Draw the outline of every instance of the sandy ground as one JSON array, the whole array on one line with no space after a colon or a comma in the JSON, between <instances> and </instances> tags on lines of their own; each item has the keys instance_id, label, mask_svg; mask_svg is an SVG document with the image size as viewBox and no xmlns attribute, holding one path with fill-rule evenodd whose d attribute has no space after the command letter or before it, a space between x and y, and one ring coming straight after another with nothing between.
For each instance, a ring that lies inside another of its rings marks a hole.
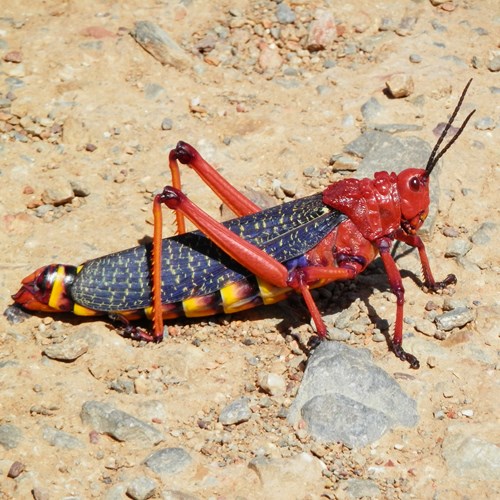
<instances>
[{"instance_id":1,"label":"sandy ground","mask_svg":"<svg viewBox=\"0 0 500 500\"><path fill-rule=\"evenodd\" d=\"M351 479L367 479L379 487L379 498L499 498L498 469L487 478L456 472L440 447L456 425L494 445L498 443L498 270L498 122L499 118L498 39L500 12L497 1L409 2L288 2L297 19L290 25L276 19L277 2L128 1L36 2L0 0L0 309L6 309L22 278L37 268L53 262L75 264L135 245L151 233L151 193L168 183L167 153L181 139L193 144L233 185L280 203L284 191L296 198L318 191L347 174L334 172L328 161L368 126L360 107L372 97L382 106L373 123L419 124L419 130L405 133L435 143L434 127L447 119L468 79L474 79L461 116L476 107L475 118L445 158L440 180L440 202L436 228L427 246L437 278L453 272L458 278L453 297L473 308L475 321L439 340L425 337L432 348L421 354L422 368L413 372L367 334L352 341L370 350L379 366L396 375L404 390L418 401L420 421L416 428L396 430L366 449L349 450L339 445L319 445L286 423L279 410L288 407L300 382L306 356L288 332L291 327L306 339L311 332L306 313L291 314L290 304L210 320L172 323L170 338L158 345L143 345L121 337L109 322L65 316L32 316L17 325L0 318L0 425L14 425L23 436L13 447L0 447L0 498L123 498L133 478L148 477L155 482L154 498L320 498L355 497L346 488ZM105 401L154 425L166 438L154 448L93 435L79 417L84 401ZM283 460L304 452L322 460L325 471L314 481L276 474L275 483L247 466L255 456ZM157 23L178 43L179 59L164 66L129 35L137 20ZM159 447L184 448L193 459L189 467L169 476L158 476L143 464L144 457ZM335 18L335 35L321 51L307 51L307 33L319 7ZM223 427L217 420L222 407L243 394L251 398L252 419L238 426ZM219 203L192 171L184 171L184 191L216 218L220 218ZM405 277L407 317L421 319L431 298L440 308L445 297L425 295L410 277ZM87 351L71 363L48 359L43 350L71 338L82 339ZM384 93L386 81L397 75L409 75L415 88L407 98L391 99ZM256 382L262 372L277 373L288 382L285 395L267 396ZM51 443L43 432L48 426L77 437L84 446L74 449ZM378 293L377 315L392 322L395 302ZM480 244L469 240L488 221L490 241ZM15 479L6 476L16 460L24 466ZM130 390L116 390L116 381L128 381Z\"/></svg>"}]
</instances>

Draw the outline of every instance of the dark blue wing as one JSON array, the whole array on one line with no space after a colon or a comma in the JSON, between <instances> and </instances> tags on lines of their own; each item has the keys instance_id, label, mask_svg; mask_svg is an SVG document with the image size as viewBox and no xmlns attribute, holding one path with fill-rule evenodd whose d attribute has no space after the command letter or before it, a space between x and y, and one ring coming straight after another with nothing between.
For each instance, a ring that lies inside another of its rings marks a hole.
<instances>
[{"instance_id":1,"label":"dark blue wing","mask_svg":"<svg viewBox=\"0 0 500 500\"><path fill-rule=\"evenodd\" d=\"M281 262L285 262L299 257L315 246L340 223L347 218L343 214L324 205L321 193L270 208L254 214L224 222L225 226ZM231 258L199 231L195 231L163 240L162 255L162 303L178 302L190 297L209 294L251 275L249 271ZM110 311L141 309L151 305L150 247L143 245L92 260L84 264L72 287L71 294L77 303L95 310Z\"/></svg>"}]
</instances>

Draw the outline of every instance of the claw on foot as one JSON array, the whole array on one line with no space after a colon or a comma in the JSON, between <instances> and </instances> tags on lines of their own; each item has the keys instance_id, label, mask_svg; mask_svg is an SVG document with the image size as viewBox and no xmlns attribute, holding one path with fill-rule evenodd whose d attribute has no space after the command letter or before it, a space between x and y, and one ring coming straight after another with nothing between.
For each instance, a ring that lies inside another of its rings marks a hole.
<instances>
[{"instance_id":1,"label":"claw on foot","mask_svg":"<svg viewBox=\"0 0 500 500\"><path fill-rule=\"evenodd\" d=\"M392 348L396 356L403 361L407 361L412 369L417 369L420 367L420 363L418 359L413 355L408 353L404 350L400 344L395 344Z\"/></svg>"},{"instance_id":2,"label":"claw on foot","mask_svg":"<svg viewBox=\"0 0 500 500\"><path fill-rule=\"evenodd\" d=\"M109 315L110 319L114 321L119 321L123 326L119 329L120 333L123 337L132 339L140 341L153 342L157 343L162 341L164 335L155 335L144 329L130 324L129 320L120 314L113 313Z\"/></svg>"},{"instance_id":3,"label":"claw on foot","mask_svg":"<svg viewBox=\"0 0 500 500\"><path fill-rule=\"evenodd\" d=\"M122 333L124 337L139 341L152 342L157 343L162 342L163 336L156 336L150 333L146 330L141 328L128 325L123 328Z\"/></svg>"},{"instance_id":4,"label":"claw on foot","mask_svg":"<svg viewBox=\"0 0 500 500\"><path fill-rule=\"evenodd\" d=\"M308 347L312 350L313 350L319 346L323 340L323 338L317 335L313 335L309 340L308 343Z\"/></svg>"},{"instance_id":5,"label":"claw on foot","mask_svg":"<svg viewBox=\"0 0 500 500\"><path fill-rule=\"evenodd\" d=\"M426 286L430 291L435 292L446 288L450 285L453 285L457 283L457 279L455 275L451 274L450 273L443 281L435 282L434 284L430 285L431 284L426 284Z\"/></svg>"}]
</instances>

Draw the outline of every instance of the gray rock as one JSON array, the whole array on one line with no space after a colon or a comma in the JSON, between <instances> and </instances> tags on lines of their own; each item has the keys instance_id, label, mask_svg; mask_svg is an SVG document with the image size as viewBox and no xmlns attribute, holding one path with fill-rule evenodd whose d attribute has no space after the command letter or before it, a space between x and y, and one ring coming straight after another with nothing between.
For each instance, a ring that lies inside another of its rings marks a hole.
<instances>
[{"instance_id":1,"label":"gray rock","mask_svg":"<svg viewBox=\"0 0 500 500\"><path fill-rule=\"evenodd\" d=\"M249 399L245 397L241 397L228 405L222 410L219 416L219 422L224 425L232 425L241 423L247 421L251 418L252 412L249 406Z\"/></svg>"},{"instance_id":2,"label":"gray rock","mask_svg":"<svg viewBox=\"0 0 500 500\"><path fill-rule=\"evenodd\" d=\"M372 121L375 117L379 115L382 110L382 106L375 97L371 97L370 99L361 106L361 112L364 120L368 122Z\"/></svg>"},{"instance_id":3,"label":"gray rock","mask_svg":"<svg viewBox=\"0 0 500 500\"><path fill-rule=\"evenodd\" d=\"M367 351L362 349L356 349L334 342L323 342L312 353L296 398L290 408L288 419L294 425L301 417L306 421L310 434L319 441L330 442L341 441L349 446L363 446L377 439L390 429L398 425L413 426L418 422L418 415L415 401L403 393L397 382L381 369L373 364Z\"/></svg>"},{"instance_id":4,"label":"gray rock","mask_svg":"<svg viewBox=\"0 0 500 500\"><path fill-rule=\"evenodd\" d=\"M110 404L94 401L88 401L83 404L80 416L83 423L93 427L96 431L107 434L119 441L133 441L136 443L140 443L147 447L151 445L155 445L164 440L164 435L151 425L140 420L129 414L115 408Z\"/></svg>"},{"instance_id":5,"label":"gray rock","mask_svg":"<svg viewBox=\"0 0 500 500\"><path fill-rule=\"evenodd\" d=\"M286 382L284 378L280 375L275 373L261 372L258 377L258 384L261 389L268 394L272 396L284 394L286 389Z\"/></svg>"},{"instance_id":6,"label":"gray rock","mask_svg":"<svg viewBox=\"0 0 500 500\"><path fill-rule=\"evenodd\" d=\"M432 337L434 336L436 332L436 328L435 324L430 321L431 320L421 318L423 319L420 319L416 320L415 325L415 329L425 335Z\"/></svg>"},{"instance_id":7,"label":"gray rock","mask_svg":"<svg viewBox=\"0 0 500 500\"><path fill-rule=\"evenodd\" d=\"M497 236L499 231L498 232L499 225L491 221L487 221L482 224L479 228L471 237L471 241L476 245L485 245L489 244L491 240Z\"/></svg>"},{"instance_id":8,"label":"gray rock","mask_svg":"<svg viewBox=\"0 0 500 500\"><path fill-rule=\"evenodd\" d=\"M10 107L12 103L9 99L2 97L0 97L0 109L5 109Z\"/></svg>"},{"instance_id":9,"label":"gray rock","mask_svg":"<svg viewBox=\"0 0 500 500\"><path fill-rule=\"evenodd\" d=\"M160 27L153 23L148 21L140 21L135 23L134 29L131 33L132 37L148 52L163 65L169 65L174 67L179 70L187 70L191 65L191 61L189 57L173 39L164 31Z\"/></svg>"},{"instance_id":10,"label":"gray rock","mask_svg":"<svg viewBox=\"0 0 500 500\"><path fill-rule=\"evenodd\" d=\"M329 328L328 329L327 336L328 340L339 341L343 341L343 342L347 341L350 337L351 333L343 329L342 329L335 327L331 327Z\"/></svg>"},{"instance_id":11,"label":"gray rock","mask_svg":"<svg viewBox=\"0 0 500 500\"><path fill-rule=\"evenodd\" d=\"M42 437L52 446L62 449L80 449L86 446L77 438L68 433L65 432L46 425L43 428L42 433Z\"/></svg>"},{"instance_id":12,"label":"gray rock","mask_svg":"<svg viewBox=\"0 0 500 500\"><path fill-rule=\"evenodd\" d=\"M104 500L122 500L127 497L126 496L127 488L126 484L120 483L113 486L109 489L106 492L104 496Z\"/></svg>"},{"instance_id":13,"label":"gray rock","mask_svg":"<svg viewBox=\"0 0 500 500\"><path fill-rule=\"evenodd\" d=\"M379 488L376 483L370 480L356 479L347 479L347 486L346 490L349 496L349 497L357 499L360 498L375 498L380 497L381 492Z\"/></svg>"},{"instance_id":14,"label":"gray rock","mask_svg":"<svg viewBox=\"0 0 500 500\"><path fill-rule=\"evenodd\" d=\"M402 98L407 97L413 93L414 89L414 84L413 79L409 74L394 73L386 82L386 87L388 91L393 98Z\"/></svg>"},{"instance_id":15,"label":"gray rock","mask_svg":"<svg viewBox=\"0 0 500 500\"><path fill-rule=\"evenodd\" d=\"M71 202L75 196L72 188L70 182L63 178L54 178L50 186L43 191L41 197L44 204L49 204L55 206L63 205Z\"/></svg>"},{"instance_id":16,"label":"gray rock","mask_svg":"<svg viewBox=\"0 0 500 500\"><path fill-rule=\"evenodd\" d=\"M472 244L467 240L459 238L455 238L449 242L445 251L445 257L453 258L458 257L462 257L466 255L472 248Z\"/></svg>"},{"instance_id":17,"label":"gray rock","mask_svg":"<svg viewBox=\"0 0 500 500\"><path fill-rule=\"evenodd\" d=\"M301 409L302 417L308 425L308 432L319 441L332 443L340 441L350 447L361 447L374 442L387 432L390 427L390 421L388 417L379 411L338 393L333 393L312 397Z\"/></svg>"},{"instance_id":18,"label":"gray rock","mask_svg":"<svg viewBox=\"0 0 500 500\"><path fill-rule=\"evenodd\" d=\"M134 393L134 381L125 377L119 377L119 378L112 380L109 384L110 389L120 393L130 394Z\"/></svg>"},{"instance_id":19,"label":"gray rock","mask_svg":"<svg viewBox=\"0 0 500 500\"><path fill-rule=\"evenodd\" d=\"M343 310L335 316L334 324L335 328L341 329L348 329L352 322L356 320L360 317L361 310L360 309L359 302L355 300L348 308Z\"/></svg>"},{"instance_id":20,"label":"gray rock","mask_svg":"<svg viewBox=\"0 0 500 500\"><path fill-rule=\"evenodd\" d=\"M61 361L73 361L84 354L88 351L88 345L84 339L76 339L69 336L67 339L60 343L50 345L43 350L43 354L49 358Z\"/></svg>"},{"instance_id":21,"label":"gray rock","mask_svg":"<svg viewBox=\"0 0 500 500\"><path fill-rule=\"evenodd\" d=\"M163 98L166 93L166 89L162 86L158 84L154 83L149 83L145 85L144 90L144 94L146 98L146 99L153 100L161 98Z\"/></svg>"},{"instance_id":22,"label":"gray rock","mask_svg":"<svg viewBox=\"0 0 500 500\"><path fill-rule=\"evenodd\" d=\"M0 369L11 367L19 366L19 362L14 360L6 360L0 362Z\"/></svg>"},{"instance_id":23,"label":"gray rock","mask_svg":"<svg viewBox=\"0 0 500 500\"><path fill-rule=\"evenodd\" d=\"M18 427L11 424L2 424L0 427L0 445L3 446L7 450L13 449L17 447L20 443L23 438L22 431Z\"/></svg>"},{"instance_id":24,"label":"gray rock","mask_svg":"<svg viewBox=\"0 0 500 500\"><path fill-rule=\"evenodd\" d=\"M162 121L161 125L161 129L164 130L171 130L173 127L173 123L172 119L168 118L164 118Z\"/></svg>"},{"instance_id":25,"label":"gray rock","mask_svg":"<svg viewBox=\"0 0 500 500\"><path fill-rule=\"evenodd\" d=\"M395 21L391 18L383 17L380 21L379 27L379 31L394 31L396 27Z\"/></svg>"},{"instance_id":26,"label":"gray rock","mask_svg":"<svg viewBox=\"0 0 500 500\"><path fill-rule=\"evenodd\" d=\"M409 36L413 31L417 22L417 17L413 16L406 16L401 19L401 20L398 27L397 26L396 33L400 36Z\"/></svg>"},{"instance_id":27,"label":"gray rock","mask_svg":"<svg viewBox=\"0 0 500 500\"><path fill-rule=\"evenodd\" d=\"M80 197L86 197L90 195L91 193L90 188L85 182L80 179L72 179L74 180L70 180L70 185L72 189L75 196Z\"/></svg>"},{"instance_id":28,"label":"gray rock","mask_svg":"<svg viewBox=\"0 0 500 500\"><path fill-rule=\"evenodd\" d=\"M181 448L163 448L149 455L144 462L146 466L156 473L162 475L168 475L175 474L182 471L184 469L192 462L192 458L188 452Z\"/></svg>"},{"instance_id":29,"label":"gray rock","mask_svg":"<svg viewBox=\"0 0 500 500\"><path fill-rule=\"evenodd\" d=\"M132 480L129 485L126 491L127 495L134 500L146 500L154 495L156 490L156 486L157 486L155 481L146 476L141 476Z\"/></svg>"},{"instance_id":30,"label":"gray rock","mask_svg":"<svg viewBox=\"0 0 500 500\"><path fill-rule=\"evenodd\" d=\"M359 161L349 156L339 154L337 155L333 155L330 159L329 163L333 168L333 170L338 171L354 171L358 168Z\"/></svg>"},{"instance_id":31,"label":"gray rock","mask_svg":"<svg viewBox=\"0 0 500 500\"><path fill-rule=\"evenodd\" d=\"M488 62L487 66L490 71L492 72L496 72L500 71L500 54L497 54L492 56Z\"/></svg>"},{"instance_id":32,"label":"gray rock","mask_svg":"<svg viewBox=\"0 0 500 500\"><path fill-rule=\"evenodd\" d=\"M285 3L280 3L276 9L276 18L280 24L290 24L294 22L296 18L294 11Z\"/></svg>"},{"instance_id":33,"label":"gray rock","mask_svg":"<svg viewBox=\"0 0 500 500\"><path fill-rule=\"evenodd\" d=\"M417 131L422 130L423 127L421 125L413 124L407 124L390 123L386 124L371 124L366 128L373 130L379 131L385 133L393 134L402 132Z\"/></svg>"},{"instance_id":34,"label":"gray rock","mask_svg":"<svg viewBox=\"0 0 500 500\"><path fill-rule=\"evenodd\" d=\"M467 428L456 427L451 429L451 433L444 439L442 446L442 453L450 470L456 477L478 480L490 481L495 478L498 478L500 473L500 448L494 443L473 435Z\"/></svg>"},{"instance_id":35,"label":"gray rock","mask_svg":"<svg viewBox=\"0 0 500 500\"><path fill-rule=\"evenodd\" d=\"M458 308L447 312L437 316L436 315L435 322L437 326L440 330L449 331L455 328L459 328L464 326L473 320L475 316L473 311L466 307L460 307Z\"/></svg>"},{"instance_id":36,"label":"gray rock","mask_svg":"<svg viewBox=\"0 0 500 500\"><path fill-rule=\"evenodd\" d=\"M489 117L484 117L479 119L475 121L474 125L477 130L491 130L495 129L496 125L494 119L488 116Z\"/></svg>"},{"instance_id":37,"label":"gray rock","mask_svg":"<svg viewBox=\"0 0 500 500\"><path fill-rule=\"evenodd\" d=\"M358 168L357 177L372 177L375 172L383 170L392 171L398 173L407 168L424 168L430 155L431 149L427 142L415 137L402 138L396 137L384 132L374 131L370 131L363 134L345 147L344 151L363 158L363 160Z\"/></svg>"}]
</instances>

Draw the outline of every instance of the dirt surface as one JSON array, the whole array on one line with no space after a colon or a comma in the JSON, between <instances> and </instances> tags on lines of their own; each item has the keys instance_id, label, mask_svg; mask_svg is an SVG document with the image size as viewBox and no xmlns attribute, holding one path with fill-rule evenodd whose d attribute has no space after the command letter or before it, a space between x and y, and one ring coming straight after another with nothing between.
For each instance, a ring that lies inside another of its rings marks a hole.
<instances>
[{"instance_id":1,"label":"dirt surface","mask_svg":"<svg viewBox=\"0 0 500 500\"><path fill-rule=\"evenodd\" d=\"M353 480L363 480L379 489L367 495L382 498L499 498L498 462L485 477L474 473L474 460L462 471L453 461L467 452L459 446L450 458L443 443L457 430L495 446L498 442L497 350L499 329L498 178L499 105L498 44L500 13L497 0L430 2L318 2L289 1L294 22L272 1L137 1L37 2L0 0L0 308L5 311L24 276L48 263L78 263L135 245L152 234L151 193L169 183L167 154L179 139L193 144L233 185L277 202L315 192L351 173L335 171L328 160L373 124L418 124L418 130L397 135L414 135L435 144L435 126L446 121L468 79L474 79L460 115L478 109L466 131L446 155L441 173L438 221L427 247L437 279L454 272L458 280L452 296L474 311L474 321L434 339L414 330L414 325L434 308L441 312L446 296L424 294L410 276L405 275L408 348L419 354L423 366L415 372L388 352L386 343L372 341L373 326L363 335L352 335L348 343L368 348L379 366L396 376L404 390L418 402L420 421L414 429L398 429L365 449L350 450L339 444L314 443L303 429L294 429L283 417L299 386L307 355L296 340L306 341L312 333L307 314L294 302L209 320L171 323L169 338L159 345L147 345L122 338L109 322L68 316L33 316L15 325L0 317L0 424L20 432L20 438L0 447L0 498L126 498L146 498L153 490L138 493L132 486L152 479L156 498L354 498ZM165 436L160 444L116 440L81 422L82 405L89 401L104 401L152 425ZM173 62L163 65L129 34L138 20L156 22L178 45ZM142 462L158 448L182 448L192 459L188 466L168 475L156 474ZM395 304L390 292L366 289L362 281L344 289L374 304L378 317L393 322ZM183 171L183 187L191 198L220 220L219 203L192 171ZM243 395L249 398L252 418L238 425L223 425L217 420L223 407ZM384 91L387 82L400 74L412 77L414 88L406 98L390 99ZM77 340L77 359L63 362L43 354L47 348ZM266 394L259 382L262 373L277 374L287 382L284 394ZM309 465L295 470L289 460L302 452L323 463L318 477ZM311 21L328 18L316 9L332 14L335 27L323 24L323 38L311 39ZM250 462L257 457L276 460L277 470L265 473ZM78 447L50 439L50 428L78 439ZM379 102L378 114L366 117L360 109L372 97ZM22 463L21 472L10 469L15 461Z\"/></svg>"}]
</instances>

